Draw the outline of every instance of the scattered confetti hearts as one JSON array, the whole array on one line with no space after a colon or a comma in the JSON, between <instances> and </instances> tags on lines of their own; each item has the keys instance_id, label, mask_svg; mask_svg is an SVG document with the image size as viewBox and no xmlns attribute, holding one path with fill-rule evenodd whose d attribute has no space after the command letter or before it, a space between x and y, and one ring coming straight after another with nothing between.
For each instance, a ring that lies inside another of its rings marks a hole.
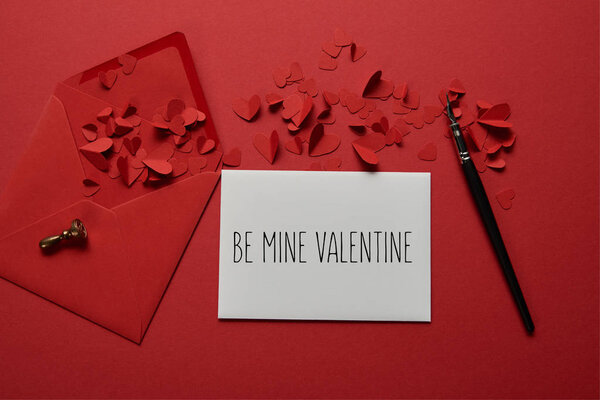
<instances>
[{"instance_id":1,"label":"scattered confetti hearts","mask_svg":"<svg viewBox=\"0 0 600 400\"><path fill-rule=\"evenodd\" d=\"M94 124L90 123L85 125L82 128L82 133L86 140L91 141L89 142L96 140L97 136L98 127Z\"/></svg>"},{"instance_id":2,"label":"scattered confetti hearts","mask_svg":"<svg viewBox=\"0 0 600 400\"><path fill-rule=\"evenodd\" d=\"M365 99L353 93L351 93L344 98L345 104L348 109L349 112L353 114L356 113L362 109L366 106L366 102ZM340 100L341 102L342 98L340 95Z\"/></svg>"},{"instance_id":3,"label":"scattered confetti hearts","mask_svg":"<svg viewBox=\"0 0 600 400\"><path fill-rule=\"evenodd\" d=\"M417 91L408 90L406 95L401 101L403 106L407 107L414 110L418 108L420 103L420 95Z\"/></svg>"},{"instance_id":4,"label":"scattered confetti hearts","mask_svg":"<svg viewBox=\"0 0 600 400\"><path fill-rule=\"evenodd\" d=\"M336 46L340 46L341 47L346 46L350 46L353 42L352 37L351 37L342 30L340 28L336 28L334 32L334 42Z\"/></svg>"},{"instance_id":5,"label":"scattered confetti hearts","mask_svg":"<svg viewBox=\"0 0 600 400\"><path fill-rule=\"evenodd\" d=\"M365 55L366 55L367 51L364 47L359 46L355 43L352 43L350 49L351 59L354 63L360 59Z\"/></svg>"},{"instance_id":6,"label":"scattered confetti hearts","mask_svg":"<svg viewBox=\"0 0 600 400\"><path fill-rule=\"evenodd\" d=\"M300 155L302 154L302 141L300 137L296 136L286 143L285 148L292 153Z\"/></svg>"},{"instance_id":7,"label":"scattered confetti hearts","mask_svg":"<svg viewBox=\"0 0 600 400\"><path fill-rule=\"evenodd\" d=\"M83 193L85 197L89 197L92 196L100 190L100 185L92 179L87 178L83 180L84 189L83 187Z\"/></svg>"},{"instance_id":8,"label":"scattered confetti hearts","mask_svg":"<svg viewBox=\"0 0 600 400\"><path fill-rule=\"evenodd\" d=\"M383 135L376 133L371 133L353 141L353 145L356 144L365 148L369 149L374 153L383 149L386 145L385 137Z\"/></svg>"},{"instance_id":9,"label":"scattered confetti hearts","mask_svg":"<svg viewBox=\"0 0 600 400\"><path fill-rule=\"evenodd\" d=\"M325 53L321 53L319 60L319 62L318 67L323 70L332 71L336 69L337 67L337 63L336 59Z\"/></svg>"},{"instance_id":10,"label":"scattered confetti hearts","mask_svg":"<svg viewBox=\"0 0 600 400\"><path fill-rule=\"evenodd\" d=\"M313 104L312 99L310 96L305 96L302 106L299 113L295 114L292 118L292 122L295 127L298 128L300 127L312 109Z\"/></svg>"},{"instance_id":11,"label":"scattered confetti hearts","mask_svg":"<svg viewBox=\"0 0 600 400\"><path fill-rule=\"evenodd\" d=\"M188 169L192 175L196 175L198 174L207 166L207 162L206 157L192 157L188 159Z\"/></svg>"},{"instance_id":12,"label":"scattered confetti hearts","mask_svg":"<svg viewBox=\"0 0 600 400\"><path fill-rule=\"evenodd\" d=\"M256 115L260 108L260 98L258 95L254 95L248 100L240 98L235 99L232 104L234 112L239 116L247 121L251 121Z\"/></svg>"},{"instance_id":13,"label":"scattered confetti hearts","mask_svg":"<svg viewBox=\"0 0 600 400\"><path fill-rule=\"evenodd\" d=\"M142 141L140 137L138 136L137 136L130 139L131 138L124 138L123 140L123 144L127 150L128 150L131 155L135 156L137 152L141 145Z\"/></svg>"},{"instance_id":14,"label":"scattered confetti hearts","mask_svg":"<svg viewBox=\"0 0 600 400\"><path fill-rule=\"evenodd\" d=\"M180 136L182 136L186 134L185 120L184 119L182 115L179 114L175 116L168 122L168 130L174 134Z\"/></svg>"},{"instance_id":15,"label":"scattered confetti hearts","mask_svg":"<svg viewBox=\"0 0 600 400\"><path fill-rule=\"evenodd\" d=\"M127 157L120 156L117 160L117 167L120 173L122 180L128 187L132 185L144 171L147 171L147 168L141 168L137 169L132 167L129 163Z\"/></svg>"},{"instance_id":16,"label":"scattered confetti hearts","mask_svg":"<svg viewBox=\"0 0 600 400\"><path fill-rule=\"evenodd\" d=\"M332 42L326 42L322 44L322 50L330 56L334 58L338 57L341 51L342 47L334 45L336 44Z\"/></svg>"},{"instance_id":17,"label":"scattered confetti hearts","mask_svg":"<svg viewBox=\"0 0 600 400\"><path fill-rule=\"evenodd\" d=\"M277 153L279 143L279 139L277 131L273 130L268 138L264 135L259 133L254 136L253 143L255 147L262 156L271 164L273 164L275 157Z\"/></svg>"},{"instance_id":18,"label":"scattered confetti hearts","mask_svg":"<svg viewBox=\"0 0 600 400\"><path fill-rule=\"evenodd\" d=\"M133 125L128 120L121 117L118 117L114 119L115 125L114 133L118 136L122 136L128 133L132 130L133 130Z\"/></svg>"},{"instance_id":19,"label":"scattered confetti hearts","mask_svg":"<svg viewBox=\"0 0 600 400\"><path fill-rule=\"evenodd\" d=\"M214 149L216 144L214 140L210 139L207 139L207 138L203 136L199 136L197 140L197 147L199 154L203 155L208 153Z\"/></svg>"},{"instance_id":20,"label":"scattered confetti hearts","mask_svg":"<svg viewBox=\"0 0 600 400\"><path fill-rule=\"evenodd\" d=\"M437 156L437 149L436 145L432 142L426 144L418 153L417 155L419 159L426 161L432 161L436 160Z\"/></svg>"},{"instance_id":21,"label":"scattered confetti hearts","mask_svg":"<svg viewBox=\"0 0 600 400\"><path fill-rule=\"evenodd\" d=\"M378 70L370 76L366 83L362 92L362 97L371 98L386 99L393 94L394 87L393 82L381 79L382 71Z\"/></svg>"},{"instance_id":22,"label":"scattered confetti hearts","mask_svg":"<svg viewBox=\"0 0 600 400\"><path fill-rule=\"evenodd\" d=\"M99 80L102 85L107 89L111 89L113 86L117 78L117 74L115 70L111 70L104 72L105 71L100 71L98 75Z\"/></svg>"},{"instance_id":23,"label":"scattered confetti hearts","mask_svg":"<svg viewBox=\"0 0 600 400\"><path fill-rule=\"evenodd\" d=\"M408 86L406 82L403 83L395 87L393 94L393 98L400 100L404 99L407 95L408 91Z\"/></svg>"},{"instance_id":24,"label":"scattered confetti hearts","mask_svg":"<svg viewBox=\"0 0 600 400\"><path fill-rule=\"evenodd\" d=\"M241 165L241 153L240 149L236 147L237 148L233 148L230 152L224 154L222 160L224 165L226 165L230 167L237 167Z\"/></svg>"},{"instance_id":25,"label":"scattered confetti hearts","mask_svg":"<svg viewBox=\"0 0 600 400\"><path fill-rule=\"evenodd\" d=\"M501 191L496 194L496 198L501 207L506 210L510 209L512 206L512 201L515 197L515 193L513 189L508 189Z\"/></svg>"},{"instance_id":26,"label":"scattered confetti hearts","mask_svg":"<svg viewBox=\"0 0 600 400\"><path fill-rule=\"evenodd\" d=\"M301 95L296 94L292 94L284 99L283 104L283 108L281 112L282 119L288 120L300 112L303 106L304 101Z\"/></svg>"},{"instance_id":27,"label":"scattered confetti hearts","mask_svg":"<svg viewBox=\"0 0 600 400\"><path fill-rule=\"evenodd\" d=\"M137 61L135 57L128 54L124 54L118 57L118 61L122 66L122 70L125 75L128 75L132 73L135 68Z\"/></svg>"}]
</instances>

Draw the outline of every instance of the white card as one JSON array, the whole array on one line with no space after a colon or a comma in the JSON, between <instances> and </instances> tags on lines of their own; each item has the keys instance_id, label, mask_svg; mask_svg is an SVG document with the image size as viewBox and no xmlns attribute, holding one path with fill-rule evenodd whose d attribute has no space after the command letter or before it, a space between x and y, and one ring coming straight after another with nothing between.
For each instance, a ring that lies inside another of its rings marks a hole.
<instances>
[{"instance_id":1,"label":"white card","mask_svg":"<svg viewBox=\"0 0 600 400\"><path fill-rule=\"evenodd\" d=\"M367 172L262 171L223 170L221 181L221 215L218 318L401 321L430 321L430 173Z\"/></svg>"}]
</instances>

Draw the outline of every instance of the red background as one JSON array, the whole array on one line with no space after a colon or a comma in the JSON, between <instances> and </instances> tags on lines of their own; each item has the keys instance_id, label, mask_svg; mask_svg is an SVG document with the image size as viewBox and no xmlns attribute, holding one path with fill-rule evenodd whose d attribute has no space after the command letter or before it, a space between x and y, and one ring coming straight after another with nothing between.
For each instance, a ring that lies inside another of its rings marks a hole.
<instances>
[{"instance_id":1,"label":"red background","mask_svg":"<svg viewBox=\"0 0 600 400\"><path fill-rule=\"evenodd\" d=\"M251 126L231 113L231 99L276 90L270 75L273 67L296 61L327 90L358 90L365 76L379 66L390 80L405 80L422 94L422 104L437 102L437 92L456 76L464 82L470 106L479 98L494 102L509 101L517 139L503 172L486 171L482 176L489 194L511 187L518 193L509 212L493 206L538 330L532 338L526 335L457 165L451 142L443 138L443 120L407 137L404 148L388 148L381 153L382 171L432 171L432 323L218 322L217 317L219 189L211 201L140 347L0 279L0 397L287 397L598 397L599 304L598 289L598 1L533 1L273 2L180 2L85 2L3 1L0 7L0 71L2 138L0 149L0 189L3 188L56 82L178 29L186 34L224 148L241 147L244 169L271 168L251 146L253 133L278 127L285 134L281 120L265 111ZM337 72L320 71L316 67L321 45L339 25L369 50L365 58L352 65L344 51ZM334 126L344 138L337 155L343 159L342 169L360 169L341 121ZM312 160L281 150L273 169L306 169ZM438 144L438 158L433 164L418 160L415 153L429 140Z\"/></svg>"}]
</instances>

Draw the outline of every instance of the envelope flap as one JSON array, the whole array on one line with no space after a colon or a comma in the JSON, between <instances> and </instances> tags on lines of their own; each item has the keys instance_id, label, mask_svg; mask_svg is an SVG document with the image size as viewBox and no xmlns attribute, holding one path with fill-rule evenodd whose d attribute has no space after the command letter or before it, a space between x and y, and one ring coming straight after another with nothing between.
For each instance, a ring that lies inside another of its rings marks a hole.
<instances>
[{"instance_id":1,"label":"envelope flap","mask_svg":"<svg viewBox=\"0 0 600 400\"><path fill-rule=\"evenodd\" d=\"M0 196L0 222L3 232L11 232L49 215L81 199L81 185L84 175L64 106L57 97L52 96L45 107L27 148L18 163L5 189Z\"/></svg>"},{"instance_id":2,"label":"envelope flap","mask_svg":"<svg viewBox=\"0 0 600 400\"><path fill-rule=\"evenodd\" d=\"M0 240L0 276L41 296L73 312L99 324L136 342L141 340L141 326L139 309L129 268L127 255L117 216L113 212L90 201L83 200L19 230ZM38 241L49 235L58 234L68 227L74 218L79 218L84 224L88 233L87 246L64 246L58 251L52 254L44 254L38 246Z\"/></svg>"},{"instance_id":3,"label":"envelope flap","mask_svg":"<svg viewBox=\"0 0 600 400\"><path fill-rule=\"evenodd\" d=\"M171 278L173 272L220 177L220 173L206 172L167 186L116 207L113 210L118 217L120 225L124 227L123 236L130 258L131 273L136 286L137 297L139 301L143 327L147 327Z\"/></svg>"}]
</instances>

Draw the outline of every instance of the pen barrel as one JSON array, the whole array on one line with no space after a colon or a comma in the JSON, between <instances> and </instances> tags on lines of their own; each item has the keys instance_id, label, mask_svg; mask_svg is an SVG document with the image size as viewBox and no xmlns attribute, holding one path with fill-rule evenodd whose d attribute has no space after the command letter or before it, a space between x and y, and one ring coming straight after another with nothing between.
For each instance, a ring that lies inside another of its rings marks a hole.
<instances>
[{"instance_id":1,"label":"pen barrel","mask_svg":"<svg viewBox=\"0 0 600 400\"><path fill-rule=\"evenodd\" d=\"M462 162L463 171L483 222L498 259L506 280L526 328L527 332L533 332L534 325L511 262L502 238L488 198L478 173L471 159L470 158Z\"/></svg>"}]
</instances>

